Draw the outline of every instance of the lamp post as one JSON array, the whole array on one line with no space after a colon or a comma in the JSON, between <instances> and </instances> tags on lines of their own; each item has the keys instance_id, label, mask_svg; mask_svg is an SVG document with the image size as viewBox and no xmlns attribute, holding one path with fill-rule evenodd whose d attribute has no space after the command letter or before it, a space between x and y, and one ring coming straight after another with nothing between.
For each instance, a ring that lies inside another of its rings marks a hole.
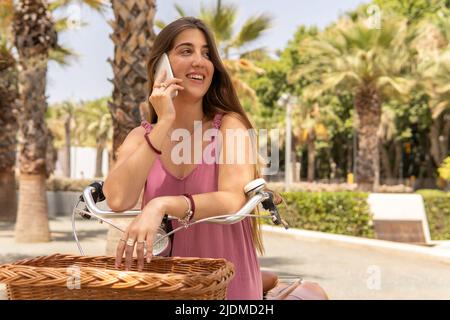
<instances>
[{"instance_id":1,"label":"lamp post","mask_svg":"<svg viewBox=\"0 0 450 320\"><path fill-rule=\"evenodd\" d=\"M292 156L291 151L292 139L291 128L292 130L291 121L292 108L296 101L296 97L292 96L287 93L283 93L278 101L279 105L286 108L286 113L285 122L286 130L285 153L285 190L287 191L291 188L293 175L292 164Z\"/></svg>"}]
</instances>

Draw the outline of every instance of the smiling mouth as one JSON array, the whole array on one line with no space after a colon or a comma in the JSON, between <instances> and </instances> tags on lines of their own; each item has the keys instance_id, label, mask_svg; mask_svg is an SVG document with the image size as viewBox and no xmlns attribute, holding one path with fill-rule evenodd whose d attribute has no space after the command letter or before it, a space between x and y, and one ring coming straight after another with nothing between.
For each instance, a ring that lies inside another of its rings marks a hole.
<instances>
[{"instance_id":1,"label":"smiling mouth","mask_svg":"<svg viewBox=\"0 0 450 320\"><path fill-rule=\"evenodd\" d=\"M200 74L188 74L186 77L193 82L196 83L200 84L204 82L205 76Z\"/></svg>"}]
</instances>

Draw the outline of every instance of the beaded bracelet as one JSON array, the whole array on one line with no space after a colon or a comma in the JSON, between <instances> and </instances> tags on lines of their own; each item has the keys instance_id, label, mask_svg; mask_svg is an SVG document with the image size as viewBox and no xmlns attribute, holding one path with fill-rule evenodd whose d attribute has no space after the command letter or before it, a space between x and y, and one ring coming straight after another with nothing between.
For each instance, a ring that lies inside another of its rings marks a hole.
<instances>
[{"instance_id":1,"label":"beaded bracelet","mask_svg":"<svg viewBox=\"0 0 450 320\"><path fill-rule=\"evenodd\" d=\"M191 221L194 217L195 211L196 209L194 200L192 195L188 193L184 193L186 194L182 194L189 199L190 203L191 206L190 206L192 213L191 217L190 215L189 221Z\"/></svg>"},{"instance_id":2,"label":"beaded bracelet","mask_svg":"<svg viewBox=\"0 0 450 320\"><path fill-rule=\"evenodd\" d=\"M195 211L195 204L191 195L186 193L182 195L185 199L188 204L188 208L185 212L186 216L182 219L178 219L178 220L186 229L188 226L190 221L193 219Z\"/></svg>"}]
</instances>

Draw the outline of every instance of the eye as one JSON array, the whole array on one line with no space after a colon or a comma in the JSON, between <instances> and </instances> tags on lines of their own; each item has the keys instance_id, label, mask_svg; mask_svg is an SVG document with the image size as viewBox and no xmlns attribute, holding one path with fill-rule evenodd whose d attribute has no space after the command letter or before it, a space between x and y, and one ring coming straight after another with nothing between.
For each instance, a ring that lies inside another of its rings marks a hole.
<instances>
[{"instance_id":1,"label":"eye","mask_svg":"<svg viewBox=\"0 0 450 320\"><path fill-rule=\"evenodd\" d=\"M187 49L182 49L181 52L181 54L188 54L192 51L190 49L186 48Z\"/></svg>"},{"instance_id":2,"label":"eye","mask_svg":"<svg viewBox=\"0 0 450 320\"><path fill-rule=\"evenodd\" d=\"M204 54L204 56L208 58L209 59L210 59L210 55L209 51L205 51Z\"/></svg>"}]
</instances>

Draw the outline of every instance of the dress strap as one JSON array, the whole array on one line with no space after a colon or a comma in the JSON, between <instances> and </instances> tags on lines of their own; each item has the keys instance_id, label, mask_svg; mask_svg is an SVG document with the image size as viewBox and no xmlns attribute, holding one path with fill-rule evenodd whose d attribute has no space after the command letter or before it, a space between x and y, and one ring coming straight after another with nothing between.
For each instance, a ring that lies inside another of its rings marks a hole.
<instances>
[{"instance_id":1,"label":"dress strap","mask_svg":"<svg viewBox=\"0 0 450 320\"><path fill-rule=\"evenodd\" d=\"M214 127L217 129L221 128L220 127L222 118L224 114L222 113L218 113L214 116L213 123Z\"/></svg>"},{"instance_id":2,"label":"dress strap","mask_svg":"<svg viewBox=\"0 0 450 320\"><path fill-rule=\"evenodd\" d=\"M141 126L145 129L146 133L150 133L153 126L148 121L144 120L141 122Z\"/></svg>"}]
</instances>

